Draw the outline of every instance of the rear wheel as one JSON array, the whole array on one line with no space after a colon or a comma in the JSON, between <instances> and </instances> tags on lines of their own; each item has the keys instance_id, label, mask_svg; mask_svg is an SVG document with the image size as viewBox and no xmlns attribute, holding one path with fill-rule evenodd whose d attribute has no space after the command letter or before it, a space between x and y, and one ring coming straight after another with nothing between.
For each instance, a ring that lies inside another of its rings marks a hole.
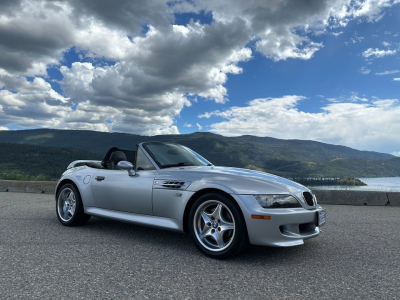
<instances>
[{"instance_id":1,"label":"rear wheel","mask_svg":"<svg viewBox=\"0 0 400 300\"><path fill-rule=\"evenodd\" d=\"M75 186L71 184L64 184L60 189L57 195L56 206L56 210L57 216L62 225L69 226L76 226L85 224L90 218L90 215L84 214L83 204L79 192Z\"/></svg>"},{"instance_id":2,"label":"rear wheel","mask_svg":"<svg viewBox=\"0 0 400 300\"><path fill-rule=\"evenodd\" d=\"M224 259L240 253L248 245L248 239L245 221L239 207L229 197L216 193L211 193L202 196L196 201L191 209L189 219L189 231L193 241L199 250L206 255L212 258L220 259Z\"/></svg>"}]
</instances>

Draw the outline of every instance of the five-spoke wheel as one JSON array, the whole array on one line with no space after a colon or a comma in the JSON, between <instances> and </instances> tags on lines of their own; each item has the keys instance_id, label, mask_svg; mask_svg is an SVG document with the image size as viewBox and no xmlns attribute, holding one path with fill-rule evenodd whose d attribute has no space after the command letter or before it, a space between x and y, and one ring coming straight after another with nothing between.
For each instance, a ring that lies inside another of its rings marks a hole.
<instances>
[{"instance_id":1,"label":"five-spoke wheel","mask_svg":"<svg viewBox=\"0 0 400 300\"><path fill-rule=\"evenodd\" d=\"M206 248L213 251L221 251L227 248L232 241L235 233L235 221L229 208L221 202L216 200L208 200L198 207L194 219L195 234L201 244Z\"/></svg>"},{"instance_id":2,"label":"five-spoke wheel","mask_svg":"<svg viewBox=\"0 0 400 300\"><path fill-rule=\"evenodd\" d=\"M89 220L90 216L84 213L83 204L79 192L75 186L69 183L62 185L57 194L56 201L56 208L57 216L60 222L64 225L68 226L72 226L81 225L85 223Z\"/></svg>"},{"instance_id":3,"label":"five-spoke wheel","mask_svg":"<svg viewBox=\"0 0 400 300\"><path fill-rule=\"evenodd\" d=\"M244 219L240 209L234 201L226 196L221 194L210 194L202 195L193 205L189 218L189 230L196 245L204 254L213 258L223 259L239 253L247 244L248 239L246 227Z\"/></svg>"},{"instance_id":4,"label":"five-spoke wheel","mask_svg":"<svg viewBox=\"0 0 400 300\"><path fill-rule=\"evenodd\" d=\"M76 198L74 192L69 188L64 188L61 193L59 193L57 204L58 214L63 221L68 222L73 217L76 207Z\"/></svg>"}]
</instances>

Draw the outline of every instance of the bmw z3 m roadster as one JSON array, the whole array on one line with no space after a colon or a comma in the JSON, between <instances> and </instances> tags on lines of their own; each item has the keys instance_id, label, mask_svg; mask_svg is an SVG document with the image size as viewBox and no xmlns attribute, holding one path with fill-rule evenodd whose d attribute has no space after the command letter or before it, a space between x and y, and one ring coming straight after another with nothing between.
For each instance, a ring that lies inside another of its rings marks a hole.
<instances>
[{"instance_id":1,"label":"bmw z3 m roadster","mask_svg":"<svg viewBox=\"0 0 400 300\"><path fill-rule=\"evenodd\" d=\"M56 187L56 211L58 219L63 225L70 226L82 225L88 221L91 216L101 217L188 233L199 250L209 257L220 259L228 258L241 252L247 244L271 246L293 246L303 244L305 239L314 238L320 234L320 227L325 223L326 213L317 203L316 198L310 190L299 184L277 176L253 170L215 166L196 152L182 145L170 143L154 142L145 142L137 145L136 150L132 151L111 147L101 161L78 160L71 163L63 174Z\"/></svg>"}]
</instances>

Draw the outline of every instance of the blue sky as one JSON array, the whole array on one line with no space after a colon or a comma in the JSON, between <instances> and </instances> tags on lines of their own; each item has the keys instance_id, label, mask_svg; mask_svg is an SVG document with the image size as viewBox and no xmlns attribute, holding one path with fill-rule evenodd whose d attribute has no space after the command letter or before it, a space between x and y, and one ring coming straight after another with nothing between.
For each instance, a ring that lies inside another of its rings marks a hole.
<instances>
[{"instance_id":1,"label":"blue sky","mask_svg":"<svg viewBox=\"0 0 400 300\"><path fill-rule=\"evenodd\" d=\"M143 1L82 1L34 2L21 0L0 3L0 130L13 130L37 128L53 128L124 132L145 135L188 133L199 131L208 131L228 136L248 134L288 139L307 139L400 155L400 0L381 0L239 1L218 0L172 1L157 0Z\"/></svg>"},{"instance_id":2,"label":"blue sky","mask_svg":"<svg viewBox=\"0 0 400 300\"><path fill-rule=\"evenodd\" d=\"M243 68L243 73L239 75L230 75L226 85L229 95L229 102L226 106L239 106L253 99L268 97L279 97L283 95L302 95L309 98L300 102L297 109L308 112L321 112L321 108L330 102L325 98L348 98L355 94L360 97L376 97L396 99L400 98L400 82L393 81L393 78L400 77L400 72L396 75L378 76L374 74L390 70L400 70L400 55L388 56L375 60L369 65L362 56L362 52L369 48L384 48L382 42L395 43L400 43L400 5L396 5L379 22L360 22L356 20L351 21L345 28L340 28L331 32L344 32L339 35L326 34L313 38L323 43L324 47L314 54L313 58L308 60L289 59L285 61L274 62L255 52L252 59L239 65ZM195 119L200 111L205 111L223 109L218 103L200 101L185 110L178 122L182 127L188 118ZM214 120L210 118L200 122L206 129ZM196 129L179 127L182 133L190 133ZM372 71L368 74L362 74L360 70L363 66Z\"/></svg>"}]
</instances>

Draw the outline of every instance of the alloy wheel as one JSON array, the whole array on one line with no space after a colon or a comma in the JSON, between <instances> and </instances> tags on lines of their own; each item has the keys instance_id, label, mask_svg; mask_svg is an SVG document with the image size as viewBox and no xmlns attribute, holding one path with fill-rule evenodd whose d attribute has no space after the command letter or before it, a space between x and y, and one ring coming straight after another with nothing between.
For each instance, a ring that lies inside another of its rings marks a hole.
<instances>
[{"instance_id":1,"label":"alloy wheel","mask_svg":"<svg viewBox=\"0 0 400 300\"><path fill-rule=\"evenodd\" d=\"M207 249L215 252L222 251L228 248L234 239L235 233L235 221L232 213L226 205L217 200L209 200L201 204L196 211L193 221L194 231L197 238L201 245Z\"/></svg>"},{"instance_id":2,"label":"alloy wheel","mask_svg":"<svg viewBox=\"0 0 400 300\"><path fill-rule=\"evenodd\" d=\"M60 192L57 202L58 200L57 210L60 218L65 222L67 222L71 220L74 215L76 208L76 198L74 193L71 189L67 188L65 188Z\"/></svg>"}]
</instances>

